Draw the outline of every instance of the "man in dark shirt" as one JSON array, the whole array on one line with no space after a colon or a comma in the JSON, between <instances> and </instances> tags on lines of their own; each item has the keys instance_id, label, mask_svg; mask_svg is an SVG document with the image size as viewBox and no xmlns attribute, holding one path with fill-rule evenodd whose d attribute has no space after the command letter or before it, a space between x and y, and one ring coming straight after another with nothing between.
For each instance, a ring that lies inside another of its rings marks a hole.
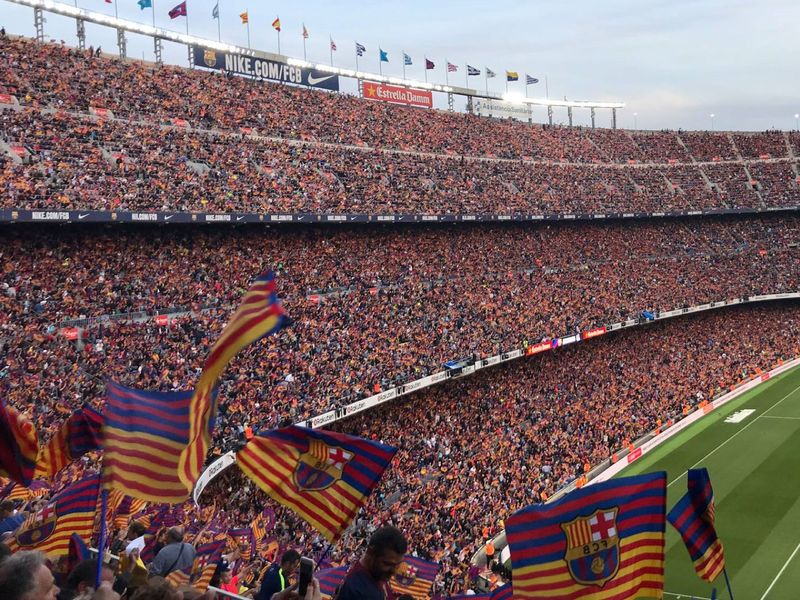
<instances>
[{"instance_id":1,"label":"man in dark shirt","mask_svg":"<svg viewBox=\"0 0 800 600\"><path fill-rule=\"evenodd\" d=\"M392 600L394 596L389 585L389 581L402 563L407 549L407 542L401 531L394 527L386 526L375 531L369 541L367 549L362 559L351 568L338 591L334 596L335 600Z\"/></svg>"},{"instance_id":2,"label":"man in dark shirt","mask_svg":"<svg viewBox=\"0 0 800 600\"><path fill-rule=\"evenodd\" d=\"M255 600L270 600L273 594L282 591L290 586L289 577L299 568L301 555L295 550L288 550L282 555L280 565L276 564L271 565L264 575L260 589Z\"/></svg>"}]
</instances>

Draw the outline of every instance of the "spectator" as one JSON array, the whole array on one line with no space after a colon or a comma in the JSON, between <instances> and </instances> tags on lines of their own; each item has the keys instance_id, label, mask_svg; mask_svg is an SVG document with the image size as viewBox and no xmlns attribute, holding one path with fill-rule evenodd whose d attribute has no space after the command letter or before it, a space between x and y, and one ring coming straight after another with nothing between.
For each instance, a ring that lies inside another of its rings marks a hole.
<instances>
[{"instance_id":1,"label":"spectator","mask_svg":"<svg viewBox=\"0 0 800 600\"><path fill-rule=\"evenodd\" d=\"M4 533L16 531L22 524L25 520L26 516L23 512L17 512L13 501L5 500L0 503L0 535L4 534Z\"/></svg>"},{"instance_id":2,"label":"spectator","mask_svg":"<svg viewBox=\"0 0 800 600\"><path fill-rule=\"evenodd\" d=\"M95 590L97 563L97 559L87 559L76 565L67 577L65 585L58 594L58 600L91 600L94 595ZM109 566L103 566L101 573L101 583L106 582L113 585L114 579L114 572Z\"/></svg>"},{"instance_id":3,"label":"spectator","mask_svg":"<svg viewBox=\"0 0 800 600\"><path fill-rule=\"evenodd\" d=\"M287 550L281 557L280 564L273 564L265 571L260 588L255 600L269 600L276 593L287 589L290 585L290 579L300 566L300 554L295 550Z\"/></svg>"},{"instance_id":4,"label":"spectator","mask_svg":"<svg viewBox=\"0 0 800 600\"><path fill-rule=\"evenodd\" d=\"M54 578L46 564L46 558L43 553L32 551L20 551L0 563L0 597L4 600L56 600L59 589L55 584Z\"/></svg>"},{"instance_id":5,"label":"spectator","mask_svg":"<svg viewBox=\"0 0 800 600\"><path fill-rule=\"evenodd\" d=\"M393 596L388 584L392 576L402 564L407 548L407 542L401 531L391 526L385 526L374 532L370 538L363 556L348 572L339 590L335 595L336 600L384 600Z\"/></svg>"},{"instance_id":6,"label":"spectator","mask_svg":"<svg viewBox=\"0 0 800 600\"><path fill-rule=\"evenodd\" d=\"M149 568L150 575L165 577L175 571L186 569L192 565L195 557L195 548L190 544L183 541L184 537L184 530L180 527L173 527L168 530L166 540L167 544L159 551Z\"/></svg>"}]
</instances>

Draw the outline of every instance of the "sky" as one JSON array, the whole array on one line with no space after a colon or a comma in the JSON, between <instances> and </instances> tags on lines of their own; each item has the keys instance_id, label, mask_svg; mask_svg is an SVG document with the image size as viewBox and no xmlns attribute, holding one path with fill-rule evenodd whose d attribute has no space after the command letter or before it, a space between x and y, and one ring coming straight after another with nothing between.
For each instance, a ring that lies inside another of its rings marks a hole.
<instances>
[{"instance_id":1,"label":"sky","mask_svg":"<svg viewBox=\"0 0 800 600\"><path fill-rule=\"evenodd\" d=\"M368 48L359 64L360 70L378 72L378 47L389 53L390 62L383 65L383 75L402 76L402 52L411 56L414 64L406 69L408 77L422 80L425 55L437 64L428 81L445 83L445 60L459 65L459 72L451 75L451 83L463 86L465 65L493 69L499 77L489 81L491 91L504 91L503 71L509 69L538 78L540 83L527 89L530 97L544 97L548 91L551 98L626 102L626 108L618 111L618 127L646 129L711 129L726 130L796 129L800 104L800 3L795 0L579 0L405 1L219 0L222 41L247 46L247 32L237 15L249 11L251 47L276 53L278 35L269 25L279 15L282 24L281 53L292 57L303 58L302 25L308 29L307 54L309 60L329 63L329 35L336 41L335 65L354 69L356 40ZM210 17L216 0L187 0L190 34L217 39L217 23ZM0 23L12 34L34 36L33 9L2 0ZM46 12L45 35L76 46L75 21ZM157 26L185 33L186 19L170 20L166 13L180 0L153 0ZM116 53L116 31L87 23L87 43ZM140 10L135 0L118 0L119 17L152 24L153 10ZM152 61L154 44L146 37L128 35L128 56ZM186 47L165 42L164 60L171 63L187 65ZM101 0L66 0L83 8L114 15L115 6ZM597 126L610 127L610 110L597 110ZM589 125L589 110L575 110L574 124ZM554 121L566 123L566 109L555 109ZM535 108L534 121L545 122L545 108ZM484 77L470 78L470 87L485 87ZM511 82L510 89L525 93L525 85ZM438 107L445 106L445 95L436 94Z\"/></svg>"}]
</instances>

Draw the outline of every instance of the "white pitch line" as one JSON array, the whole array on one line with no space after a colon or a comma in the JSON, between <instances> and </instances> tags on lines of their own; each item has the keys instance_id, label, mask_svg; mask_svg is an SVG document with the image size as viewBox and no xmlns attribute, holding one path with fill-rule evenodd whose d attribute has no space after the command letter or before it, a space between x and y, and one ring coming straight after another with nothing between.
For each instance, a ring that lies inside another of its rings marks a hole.
<instances>
[{"instance_id":1,"label":"white pitch line","mask_svg":"<svg viewBox=\"0 0 800 600\"><path fill-rule=\"evenodd\" d=\"M798 544L792 553L786 561L767 589L762 596L760 600L764 600L765 599L788 565L794 557L800 548L800 542Z\"/></svg>"},{"instance_id":2,"label":"white pitch line","mask_svg":"<svg viewBox=\"0 0 800 600\"><path fill-rule=\"evenodd\" d=\"M712 599L690 594L680 594L668 592L662 592L666 596L672 596L678 598L678 599L685 598L688 600L710 600Z\"/></svg>"},{"instance_id":3,"label":"white pitch line","mask_svg":"<svg viewBox=\"0 0 800 600\"><path fill-rule=\"evenodd\" d=\"M763 415L762 415L761 416L756 418L778 419L789 420L800 420L800 417L786 416Z\"/></svg>"},{"instance_id":4,"label":"white pitch line","mask_svg":"<svg viewBox=\"0 0 800 600\"><path fill-rule=\"evenodd\" d=\"M763 414L750 421L748 424L724 441L711 451L704 457L694 464L691 468L695 468L734 438L744 431L754 423L755 423L757 419L764 415L796 392L800 387L800 384L777 402L765 410ZM687 470L669 483L667 487L671 486L678 481L682 479L684 475L689 471Z\"/></svg>"}]
</instances>

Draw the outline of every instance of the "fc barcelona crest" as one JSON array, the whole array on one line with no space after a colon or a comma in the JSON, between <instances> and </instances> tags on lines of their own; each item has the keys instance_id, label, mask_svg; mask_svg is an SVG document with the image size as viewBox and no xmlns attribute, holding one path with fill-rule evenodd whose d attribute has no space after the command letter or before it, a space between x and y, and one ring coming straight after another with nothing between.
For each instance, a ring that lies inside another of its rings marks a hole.
<instances>
[{"instance_id":1,"label":"fc barcelona crest","mask_svg":"<svg viewBox=\"0 0 800 600\"><path fill-rule=\"evenodd\" d=\"M345 466L353 457L353 453L338 447L329 446L320 440L310 439L308 450L299 456L299 462L293 474L294 485L301 491L320 491L329 487L341 478Z\"/></svg>"},{"instance_id":2,"label":"fc barcelona crest","mask_svg":"<svg viewBox=\"0 0 800 600\"><path fill-rule=\"evenodd\" d=\"M595 585L602 587L617 574L619 567L619 538L616 522L619 507L598 510L588 516L582 516L561 525L566 537L566 545L565 558L571 575L576 582L585 585Z\"/></svg>"},{"instance_id":3,"label":"fc barcelona crest","mask_svg":"<svg viewBox=\"0 0 800 600\"><path fill-rule=\"evenodd\" d=\"M212 68L216 67L217 61L217 56L215 51L210 49L205 49L204 52L203 59L206 66Z\"/></svg>"},{"instance_id":4,"label":"fc barcelona crest","mask_svg":"<svg viewBox=\"0 0 800 600\"><path fill-rule=\"evenodd\" d=\"M54 532L56 528L57 518L54 505L44 508L34 519L29 519L15 535L16 541L20 548L33 547L37 546L49 538Z\"/></svg>"},{"instance_id":5,"label":"fc barcelona crest","mask_svg":"<svg viewBox=\"0 0 800 600\"><path fill-rule=\"evenodd\" d=\"M406 562L402 562L394 576L399 584L405 587L410 587L416 582L417 569Z\"/></svg>"}]
</instances>

